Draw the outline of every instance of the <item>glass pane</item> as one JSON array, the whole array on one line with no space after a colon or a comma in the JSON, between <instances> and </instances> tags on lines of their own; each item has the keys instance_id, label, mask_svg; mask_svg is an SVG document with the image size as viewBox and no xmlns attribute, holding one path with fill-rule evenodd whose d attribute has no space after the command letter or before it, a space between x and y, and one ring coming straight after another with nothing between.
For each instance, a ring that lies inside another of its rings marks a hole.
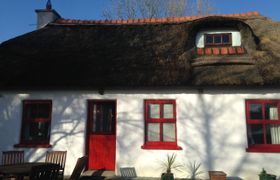
<instances>
[{"instance_id":1,"label":"glass pane","mask_svg":"<svg viewBox=\"0 0 280 180\"><path fill-rule=\"evenodd\" d=\"M160 124L158 123L148 123L147 128L147 141L160 141Z\"/></svg>"},{"instance_id":2,"label":"glass pane","mask_svg":"<svg viewBox=\"0 0 280 180\"><path fill-rule=\"evenodd\" d=\"M221 36L219 35L215 36L214 37L214 43L217 44L221 44L222 40Z\"/></svg>"},{"instance_id":3,"label":"glass pane","mask_svg":"<svg viewBox=\"0 0 280 180\"><path fill-rule=\"evenodd\" d=\"M149 118L160 118L160 105L158 104L149 104Z\"/></svg>"},{"instance_id":4,"label":"glass pane","mask_svg":"<svg viewBox=\"0 0 280 180\"><path fill-rule=\"evenodd\" d=\"M263 119L262 116L262 105L260 104L250 104L249 109L250 107L250 119Z\"/></svg>"},{"instance_id":5,"label":"glass pane","mask_svg":"<svg viewBox=\"0 0 280 180\"><path fill-rule=\"evenodd\" d=\"M174 117L173 104L164 104L163 107L163 118L173 118Z\"/></svg>"},{"instance_id":6,"label":"glass pane","mask_svg":"<svg viewBox=\"0 0 280 180\"><path fill-rule=\"evenodd\" d=\"M30 104L26 105L26 111L27 115L26 113L28 119L41 118L47 118L49 117L50 109L50 105L48 104Z\"/></svg>"},{"instance_id":7,"label":"glass pane","mask_svg":"<svg viewBox=\"0 0 280 180\"><path fill-rule=\"evenodd\" d=\"M247 132L248 130L248 140L249 144L264 144L264 132L263 125L248 125Z\"/></svg>"},{"instance_id":8,"label":"glass pane","mask_svg":"<svg viewBox=\"0 0 280 180\"><path fill-rule=\"evenodd\" d=\"M265 107L265 115L266 119L271 120L278 120L278 108L277 104L266 104Z\"/></svg>"},{"instance_id":9,"label":"glass pane","mask_svg":"<svg viewBox=\"0 0 280 180\"><path fill-rule=\"evenodd\" d=\"M92 125L92 132L98 132L99 128L98 122L99 123L98 121L97 123L97 106L95 103L93 106L93 117L92 122L93 120Z\"/></svg>"},{"instance_id":10,"label":"glass pane","mask_svg":"<svg viewBox=\"0 0 280 180\"><path fill-rule=\"evenodd\" d=\"M33 122L26 124L26 125L24 133L24 139L27 140L47 140L47 137L48 139L50 133L50 129L49 122Z\"/></svg>"},{"instance_id":11,"label":"glass pane","mask_svg":"<svg viewBox=\"0 0 280 180\"><path fill-rule=\"evenodd\" d=\"M113 122L114 120L113 107L109 105L108 107L108 105L104 107L103 105L103 132L112 132L113 134L114 130L113 130L114 128Z\"/></svg>"},{"instance_id":12,"label":"glass pane","mask_svg":"<svg viewBox=\"0 0 280 180\"><path fill-rule=\"evenodd\" d=\"M268 125L267 128L267 144L280 144L280 125Z\"/></svg>"},{"instance_id":13,"label":"glass pane","mask_svg":"<svg viewBox=\"0 0 280 180\"><path fill-rule=\"evenodd\" d=\"M92 132L107 133L113 133L114 131L114 107L112 104L106 103L103 103L99 104L94 104L93 107L93 117L92 122L93 120L92 127Z\"/></svg>"},{"instance_id":14,"label":"glass pane","mask_svg":"<svg viewBox=\"0 0 280 180\"><path fill-rule=\"evenodd\" d=\"M168 142L174 142L176 141L175 136L175 124L173 123L163 123L163 141Z\"/></svg>"},{"instance_id":15,"label":"glass pane","mask_svg":"<svg viewBox=\"0 0 280 180\"><path fill-rule=\"evenodd\" d=\"M230 35L228 34L226 34L222 36L223 43L226 44L230 43Z\"/></svg>"},{"instance_id":16,"label":"glass pane","mask_svg":"<svg viewBox=\"0 0 280 180\"><path fill-rule=\"evenodd\" d=\"M206 35L206 44L213 44L213 36L211 35Z\"/></svg>"}]
</instances>

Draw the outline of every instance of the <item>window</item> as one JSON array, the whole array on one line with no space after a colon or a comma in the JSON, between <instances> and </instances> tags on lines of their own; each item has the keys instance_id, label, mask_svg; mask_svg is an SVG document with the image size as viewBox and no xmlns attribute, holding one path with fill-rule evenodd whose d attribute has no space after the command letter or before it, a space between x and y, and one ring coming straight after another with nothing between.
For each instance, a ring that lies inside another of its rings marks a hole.
<instances>
[{"instance_id":1,"label":"window","mask_svg":"<svg viewBox=\"0 0 280 180\"><path fill-rule=\"evenodd\" d=\"M226 33L224 34L206 34L204 35L205 41L205 45L208 46L214 46L231 45L232 43L232 34L230 33Z\"/></svg>"},{"instance_id":2,"label":"window","mask_svg":"<svg viewBox=\"0 0 280 180\"><path fill-rule=\"evenodd\" d=\"M115 134L115 126L116 122L115 118L116 110L116 103L113 101L108 100L104 101L98 100L89 100L89 121L90 133L95 134L105 135Z\"/></svg>"},{"instance_id":3,"label":"window","mask_svg":"<svg viewBox=\"0 0 280 180\"><path fill-rule=\"evenodd\" d=\"M280 100L246 100L246 117L247 129L248 147L247 151L252 152L280 152L280 121L279 114Z\"/></svg>"},{"instance_id":4,"label":"window","mask_svg":"<svg viewBox=\"0 0 280 180\"><path fill-rule=\"evenodd\" d=\"M145 144L141 147L144 149L181 149L181 148L177 146L176 123L176 101L174 100L145 100Z\"/></svg>"},{"instance_id":5,"label":"window","mask_svg":"<svg viewBox=\"0 0 280 180\"><path fill-rule=\"evenodd\" d=\"M49 147L50 132L51 124L51 120L52 102L49 100L24 100L23 103L22 121L21 134L20 144L15 146L40 146L45 147L43 146Z\"/></svg>"}]
</instances>

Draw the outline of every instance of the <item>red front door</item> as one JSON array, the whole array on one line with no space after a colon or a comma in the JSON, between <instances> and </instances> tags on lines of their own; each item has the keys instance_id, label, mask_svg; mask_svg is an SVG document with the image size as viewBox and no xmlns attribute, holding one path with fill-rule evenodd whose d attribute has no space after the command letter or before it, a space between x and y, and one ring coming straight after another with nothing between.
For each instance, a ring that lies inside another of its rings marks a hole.
<instances>
[{"instance_id":1,"label":"red front door","mask_svg":"<svg viewBox=\"0 0 280 180\"><path fill-rule=\"evenodd\" d=\"M89 100L88 107L88 152L89 160L88 165L88 169L93 170L115 170L115 165L116 143L116 101L110 100L103 101L97 100Z\"/></svg>"}]
</instances>

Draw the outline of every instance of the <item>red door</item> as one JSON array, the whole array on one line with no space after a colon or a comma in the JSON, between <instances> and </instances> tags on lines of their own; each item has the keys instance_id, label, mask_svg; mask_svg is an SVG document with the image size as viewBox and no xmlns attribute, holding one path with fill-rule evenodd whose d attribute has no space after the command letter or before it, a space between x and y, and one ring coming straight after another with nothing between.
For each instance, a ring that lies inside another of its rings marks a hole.
<instances>
[{"instance_id":1,"label":"red door","mask_svg":"<svg viewBox=\"0 0 280 180\"><path fill-rule=\"evenodd\" d=\"M88 169L93 170L115 170L115 165L116 143L116 101L108 100L104 101L96 100L90 100L88 104L88 151L89 160L88 165Z\"/></svg>"}]
</instances>

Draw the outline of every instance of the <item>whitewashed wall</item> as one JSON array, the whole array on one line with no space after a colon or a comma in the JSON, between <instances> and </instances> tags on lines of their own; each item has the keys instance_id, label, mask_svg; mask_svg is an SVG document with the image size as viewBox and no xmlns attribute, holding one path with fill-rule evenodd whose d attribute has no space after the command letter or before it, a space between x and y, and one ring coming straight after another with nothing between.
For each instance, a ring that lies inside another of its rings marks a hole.
<instances>
[{"instance_id":1,"label":"whitewashed wall","mask_svg":"<svg viewBox=\"0 0 280 180\"><path fill-rule=\"evenodd\" d=\"M241 33L239 31L235 30L231 30L227 29L229 30L207 30L199 31L196 36L196 47L200 48L204 48L205 46L204 38L204 34L216 34L227 33L231 33L232 35L232 46L241 46Z\"/></svg>"},{"instance_id":2,"label":"whitewashed wall","mask_svg":"<svg viewBox=\"0 0 280 180\"><path fill-rule=\"evenodd\" d=\"M215 91L199 94L195 91L187 91L179 90L177 91L146 91L133 92L129 91L125 92L111 92L105 91L105 95L99 95L95 92L76 91L70 92L55 91L49 92L15 92L13 93L1 92L0 103L0 151L13 149L13 145L19 143L20 129L21 124L22 100L27 99L51 99L53 103L51 142L53 146L53 150L68 150L66 174L70 174L78 157L83 156L85 152L85 140L87 101L89 99L117 99L117 140L116 163L116 173L119 173L119 167L135 167L138 176L152 176L159 177L161 173L161 161L165 159L167 154L176 153L179 162L187 164L194 161L202 163L203 170L205 171L204 178L208 177L207 170L221 170L227 173L231 177L238 177L249 180L258 179L258 175L263 167L270 173L279 175L280 169L279 165L280 159L280 154L276 153L247 153L245 150L247 146L245 115L245 105L244 100L247 98L259 98L280 99L280 93L272 90L268 91L244 91L240 92L234 91L221 92ZM140 148L144 142L144 114L143 107L144 99L175 99L177 106L177 129L178 145L182 147L182 150L145 150ZM21 148L26 152L26 161L44 161L45 152L50 149L42 148ZM184 173L174 172L176 177L183 177L187 175Z\"/></svg>"}]
</instances>

